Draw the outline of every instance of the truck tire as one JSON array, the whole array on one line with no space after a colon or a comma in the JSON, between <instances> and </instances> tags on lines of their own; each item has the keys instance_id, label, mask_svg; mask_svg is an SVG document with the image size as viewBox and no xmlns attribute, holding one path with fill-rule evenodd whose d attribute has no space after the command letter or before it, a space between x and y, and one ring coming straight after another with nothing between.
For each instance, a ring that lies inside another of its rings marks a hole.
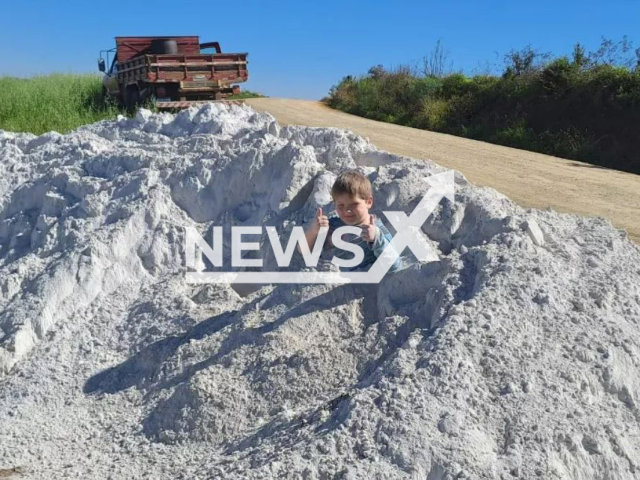
<instances>
[{"instance_id":1,"label":"truck tire","mask_svg":"<svg viewBox=\"0 0 640 480\"><path fill-rule=\"evenodd\" d=\"M140 94L137 86L130 86L125 90L124 97L124 106L129 110L134 110L139 103L140 105Z\"/></svg>"},{"instance_id":2,"label":"truck tire","mask_svg":"<svg viewBox=\"0 0 640 480\"><path fill-rule=\"evenodd\" d=\"M172 39L154 39L151 43L151 54L177 54L178 50L177 41Z\"/></svg>"}]
</instances>

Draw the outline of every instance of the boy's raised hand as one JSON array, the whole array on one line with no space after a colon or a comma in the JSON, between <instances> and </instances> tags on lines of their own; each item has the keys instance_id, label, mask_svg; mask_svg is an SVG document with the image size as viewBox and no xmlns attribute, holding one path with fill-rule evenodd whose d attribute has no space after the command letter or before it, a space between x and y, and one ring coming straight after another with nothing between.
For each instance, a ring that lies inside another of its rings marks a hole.
<instances>
[{"instance_id":1,"label":"boy's raised hand","mask_svg":"<svg viewBox=\"0 0 640 480\"><path fill-rule=\"evenodd\" d=\"M362 232L361 236L365 241L370 242L374 242L377 234L377 230L375 224L375 215L371 214L369 217L369 224L360 225L361 229L362 227Z\"/></svg>"},{"instance_id":2,"label":"boy's raised hand","mask_svg":"<svg viewBox=\"0 0 640 480\"><path fill-rule=\"evenodd\" d=\"M318 208L316 214L316 220L318 229L324 227L329 227L329 220L327 216L323 215L322 208Z\"/></svg>"}]
</instances>

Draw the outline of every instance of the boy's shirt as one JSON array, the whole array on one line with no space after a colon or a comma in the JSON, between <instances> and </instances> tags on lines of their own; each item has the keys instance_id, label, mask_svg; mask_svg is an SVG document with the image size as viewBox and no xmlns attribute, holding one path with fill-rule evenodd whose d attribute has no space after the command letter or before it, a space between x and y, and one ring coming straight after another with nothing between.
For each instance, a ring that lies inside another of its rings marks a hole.
<instances>
[{"instance_id":1,"label":"boy's shirt","mask_svg":"<svg viewBox=\"0 0 640 480\"><path fill-rule=\"evenodd\" d=\"M352 267L340 267L341 271L367 271L390 243L393 237L384 225L381 220L374 216L374 222L376 229L376 238L374 242L367 242L361 236L346 233L342 237L343 241L359 245L364 250L364 257L362 261L359 265ZM328 242L334 232L337 228L348 225L336 215L329 217L329 229L327 237ZM336 249L335 256L342 259L353 259L353 253L348 251L332 247ZM398 271L402 265L402 261L399 256L391 267L389 271L394 272Z\"/></svg>"}]
</instances>

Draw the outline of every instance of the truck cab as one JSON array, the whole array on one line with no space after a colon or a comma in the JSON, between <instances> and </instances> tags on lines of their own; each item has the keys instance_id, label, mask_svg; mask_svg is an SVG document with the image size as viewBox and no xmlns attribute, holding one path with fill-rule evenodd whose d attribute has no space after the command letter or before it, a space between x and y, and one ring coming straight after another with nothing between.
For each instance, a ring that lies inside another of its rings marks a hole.
<instances>
[{"instance_id":1,"label":"truck cab","mask_svg":"<svg viewBox=\"0 0 640 480\"><path fill-rule=\"evenodd\" d=\"M104 73L102 80L103 89L103 93L115 98L119 98L120 94L117 76L118 62L115 54L107 71L103 57L98 60L98 67L100 71Z\"/></svg>"}]
</instances>

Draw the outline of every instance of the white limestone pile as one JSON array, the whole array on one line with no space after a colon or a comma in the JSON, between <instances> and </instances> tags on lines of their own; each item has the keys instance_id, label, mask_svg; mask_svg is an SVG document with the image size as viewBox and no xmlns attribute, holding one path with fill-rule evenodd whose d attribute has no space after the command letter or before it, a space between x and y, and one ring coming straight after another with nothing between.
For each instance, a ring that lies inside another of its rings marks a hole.
<instances>
[{"instance_id":1,"label":"white limestone pile","mask_svg":"<svg viewBox=\"0 0 640 480\"><path fill-rule=\"evenodd\" d=\"M39 137L0 131L0 470L18 468L20 478L420 478L429 480L519 478L562 479L631 479L640 477L640 249L606 220L521 208L492 189L475 187L457 173L455 203L444 199L422 229L440 255L439 262L419 263L406 252L406 268L375 285L274 285L251 289L233 285L193 285L185 283L184 229L194 225L207 239L213 225L274 225L285 243L292 226L310 222L318 206L331 211L329 189L337 172L357 167L370 176L376 193L374 211L384 220L383 209L411 212L426 190L424 177L445 170L429 161L409 159L378 151L365 139L342 130L278 125L272 117L243 106L213 104L172 115L140 111L134 119L99 122L66 135L50 133ZM264 241L265 269L276 267Z\"/></svg>"}]
</instances>

